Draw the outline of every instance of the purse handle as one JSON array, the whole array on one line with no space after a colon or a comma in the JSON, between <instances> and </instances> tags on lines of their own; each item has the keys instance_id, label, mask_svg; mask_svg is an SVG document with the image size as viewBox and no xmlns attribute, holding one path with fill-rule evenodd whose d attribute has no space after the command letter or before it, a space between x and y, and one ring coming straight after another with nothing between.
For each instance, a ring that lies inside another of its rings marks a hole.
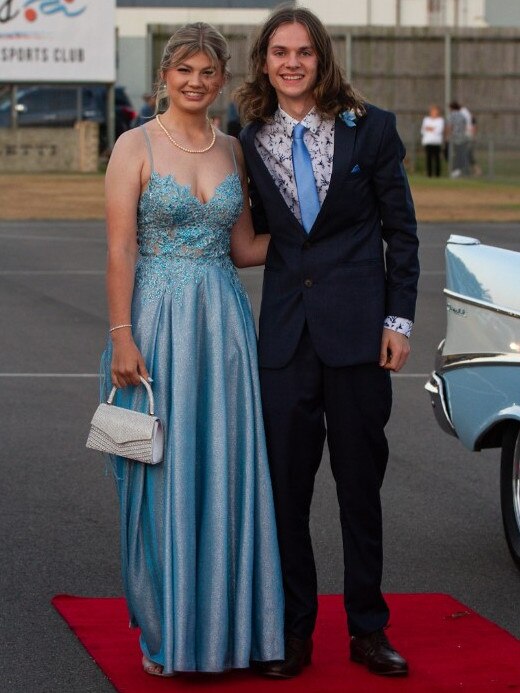
<instances>
[{"instance_id":1,"label":"purse handle","mask_svg":"<svg viewBox=\"0 0 520 693\"><path fill-rule=\"evenodd\" d=\"M148 410L149 415L154 416L154 399L152 390L150 384L141 376L139 376L142 384L144 385L147 391L149 405ZM114 385L107 400L107 405L112 405L116 393L118 388Z\"/></svg>"}]
</instances>

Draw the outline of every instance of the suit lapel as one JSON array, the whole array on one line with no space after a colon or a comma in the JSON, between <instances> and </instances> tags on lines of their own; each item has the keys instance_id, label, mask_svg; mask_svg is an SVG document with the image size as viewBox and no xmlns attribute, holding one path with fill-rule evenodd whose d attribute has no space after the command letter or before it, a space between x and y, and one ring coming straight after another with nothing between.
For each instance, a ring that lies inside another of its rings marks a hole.
<instances>
[{"instance_id":1,"label":"suit lapel","mask_svg":"<svg viewBox=\"0 0 520 693\"><path fill-rule=\"evenodd\" d=\"M319 229L320 221L327 211L328 207L334 204L334 200L337 194L342 188L342 183L345 177L350 170L357 131L357 127L348 127L340 118L336 118L335 124L334 143L333 166L328 190L320 211L310 232L312 235L318 227Z\"/></svg>"},{"instance_id":2,"label":"suit lapel","mask_svg":"<svg viewBox=\"0 0 520 693\"><path fill-rule=\"evenodd\" d=\"M260 123L252 123L247 133L247 142L249 157L249 165L254 162L256 170L261 178L255 179L257 187L261 184L269 188L281 207L285 210L289 218L293 222L293 226L307 239L307 234L299 221L288 206L281 192L259 153L255 144L255 137L258 130L261 125Z\"/></svg>"}]
</instances>

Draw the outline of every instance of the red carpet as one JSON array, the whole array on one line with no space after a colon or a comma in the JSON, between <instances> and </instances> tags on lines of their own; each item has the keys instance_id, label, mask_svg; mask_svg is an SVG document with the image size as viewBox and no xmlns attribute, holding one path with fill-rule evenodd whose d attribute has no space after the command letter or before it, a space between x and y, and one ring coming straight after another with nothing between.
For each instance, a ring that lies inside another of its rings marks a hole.
<instances>
[{"instance_id":1,"label":"red carpet","mask_svg":"<svg viewBox=\"0 0 520 693\"><path fill-rule=\"evenodd\" d=\"M285 681L271 681L246 672L235 672L217 675L186 674L172 679L162 679L144 674L141 669L136 630L129 629L125 601L121 598L87 598L59 595L53 599L53 604L118 691L122 693L186 692L215 691L219 693L318 693L425 693L437 691L505 691L520 690L520 641L447 595L437 594L398 594L386 596L392 612L392 621L389 635L392 642L409 660L410 676L406 679L386 679L369 674L364 667L348 662L344 615L341 596L320 596L320 611L315 637L315 652L312 665L299 677Z\"/></svg>"}]
</instances>

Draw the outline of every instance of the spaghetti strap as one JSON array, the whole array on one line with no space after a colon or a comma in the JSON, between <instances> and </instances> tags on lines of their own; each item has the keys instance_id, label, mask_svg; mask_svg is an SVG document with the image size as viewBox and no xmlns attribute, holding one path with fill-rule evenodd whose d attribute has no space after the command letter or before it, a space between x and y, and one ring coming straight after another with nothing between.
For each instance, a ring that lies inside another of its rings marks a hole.
<instances>
[{"instance_id":1,"label":"spaghetti strap","mask_svg":"<svg viewBox=\"0 0 520 693\"><path fill-rule=\"evenodd\" d=\"M142 128L147 147L149 154L151 168L151 172L155 171L154 170L154 163L151 145L150 139L146 128L144 124L140 126Z\"/></svg>"}]
</instances>

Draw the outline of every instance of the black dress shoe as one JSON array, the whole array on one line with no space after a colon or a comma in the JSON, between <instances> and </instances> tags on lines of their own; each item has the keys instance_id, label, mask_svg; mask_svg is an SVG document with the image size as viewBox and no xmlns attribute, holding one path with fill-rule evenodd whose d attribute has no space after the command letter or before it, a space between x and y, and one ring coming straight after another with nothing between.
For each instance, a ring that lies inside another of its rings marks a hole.
<instances>
[{"instance_id":1,"label":"black dress shoe","mask_svg":"<svg viewBox=\"0 0 520 693\"><path fill-rule=\"evenodd\" d=\"M370 672L385 676L406 676L408 673L408 666L406 661L397 651L393 649L388 639L383 630L379 630L370 634L362 636L352 636L350 642L350 659L355 662L366 665Z\"/></svg>"},{"instance_id":2,"label":"black dress shoe","mask_svg":"<svg viewBox=\"0 0 520 693\"><path fill-rule=\"evenodd\" d=\"M261 673L269 677L286 679L294 677L301 673L304 667L310 664L313 646L312 638L302 639L291 636L287 636L285 640L285 659L281 661L267 663L261 668Z\"/></svg>"}]
</instances>

